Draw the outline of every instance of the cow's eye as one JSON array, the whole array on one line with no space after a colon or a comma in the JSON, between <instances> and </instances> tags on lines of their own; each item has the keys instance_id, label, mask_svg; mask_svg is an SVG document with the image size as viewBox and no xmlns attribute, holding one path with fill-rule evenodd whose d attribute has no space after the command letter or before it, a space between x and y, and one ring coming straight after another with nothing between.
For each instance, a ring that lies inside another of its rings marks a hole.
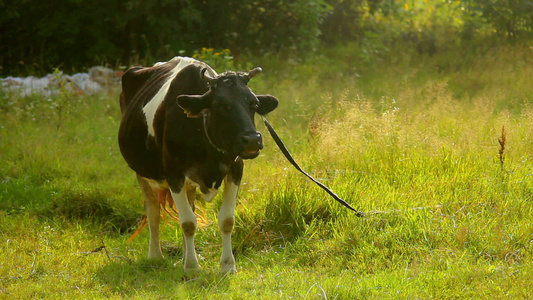
<instances>
[{"instance_id":1,"label":"cow's eye","mask_svg":"<svg viewBox=\"0 0 533 300\"><path fill-rule=\"evenodd\" d=\"M259 102L255 102L253 103L252 104L252 108L253 110L257 110L259 107Z\"/></svg>"}]
</instances>

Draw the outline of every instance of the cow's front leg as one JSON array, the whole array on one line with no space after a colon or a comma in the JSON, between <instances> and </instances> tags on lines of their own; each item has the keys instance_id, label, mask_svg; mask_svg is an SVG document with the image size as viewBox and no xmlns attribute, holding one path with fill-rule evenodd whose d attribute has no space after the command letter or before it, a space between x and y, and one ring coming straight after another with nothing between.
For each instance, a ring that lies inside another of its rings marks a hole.
<instances>
[{"instance_id":1,"label":"cow's front leg","mask_svg":"<svg viewBox=\"0 0 533 300\"><path fill-rule=\"evenodd\" d=\"M185 251L184 256L184 268L187 270L197 269L200 267L198 261L194 245L194 237L196 232L197 226L197 219L194 213L193 209L189 203L187 195L185 188L180 188L182 190L177 193L172 190L172 196L179 213L180 222L184 238Z\"/></svg>"},{"instance_id":2,"label":"cow's front leg","mask_svg":"<svg viewBox=\"0 0 533 300\"><path fill-rule=\"evenodd\" d=\"M223 200L218 216L220 230L222 237L222 244L223 248L220 262L221 272L225 273L232 272L230 273L236 272L235 261L232 251L232 247L231 236L235 221L235 213L236 199L239 186L234 183L230 179L226 178Z\"/></svg>"}]
</instances>

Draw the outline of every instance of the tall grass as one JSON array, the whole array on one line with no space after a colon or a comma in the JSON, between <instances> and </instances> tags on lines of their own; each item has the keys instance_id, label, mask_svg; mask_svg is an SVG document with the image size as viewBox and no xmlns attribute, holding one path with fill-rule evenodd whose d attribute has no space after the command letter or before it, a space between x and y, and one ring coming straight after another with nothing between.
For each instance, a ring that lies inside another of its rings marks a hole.
<instances>
[{"instance_id":1,"label":"tall grass","mask_svg":"<svg viewBox=\"0 0 533 300\"><path fill-rule=\"evenodd\" d=\"M240 272L229 277L218 274L220 247L216 213L222 197L217 197L213 203L199 203L209 222L197 234L197 248L204 271L194 276L182 273L181 231L169 220L163 227L165 262L146 261L148 234L144 232L130 244L127 240L142 217L142 199L133 174L121 159L115 139L120 117L116 91L97 97L61 94L55 98L1 96L0 101L0 248L0 295L12 298L210 298L309 299L442 298L529 298L533 269L533 183L531 179L533 163L533 89L526 79L532 76L531 49L527 45L486 50L480 57L467 53L462 63L458 52L402 61L377 64L373 69L346 65L352 54L338 50L339 62L328 56L308 64L285 64L273 59L262 65L265 71L253 88L258 93L274 93L281 101L280 107L268 117L300 164L355 207L368 213L365 218L357 218L291 167L267 136L261 157L247 162L237 208L234 248ZM266 129L258 123L258 128L266 135Z\"/></svg>"}]
</instances>

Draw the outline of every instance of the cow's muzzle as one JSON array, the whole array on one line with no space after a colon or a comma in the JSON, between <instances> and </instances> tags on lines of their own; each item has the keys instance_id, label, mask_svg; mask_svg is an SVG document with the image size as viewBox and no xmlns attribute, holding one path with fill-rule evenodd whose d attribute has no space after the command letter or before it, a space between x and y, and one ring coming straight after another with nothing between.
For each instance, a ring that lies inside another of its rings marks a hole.
<instances>
[{"instance_id":1,"label":"cow's muzzle","mask_svg":"<svg viewBox=\"0 0 533 300\"><path fill-rule=\"evenodd\" d=\"M258 156L260 152L260 151L263 147L262 138L261 134L258 132L252 132L254 133L250 133L242 135L241 139L243 147L243 149L239 154L240 157L244 159L252 159Z\"/></svg>"}]
</instances>

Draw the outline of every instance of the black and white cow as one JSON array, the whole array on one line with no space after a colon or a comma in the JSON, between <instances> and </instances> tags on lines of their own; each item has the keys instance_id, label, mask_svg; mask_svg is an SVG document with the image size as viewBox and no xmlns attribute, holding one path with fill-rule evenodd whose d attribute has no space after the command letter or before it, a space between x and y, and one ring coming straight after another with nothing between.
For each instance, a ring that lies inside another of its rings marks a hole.
<instances>
[{"instance_id":1,"label":"black and white cow","mask_svg":"<svg viewBox=\"0 0 533 300\"><path fill-rule=\"evenodd\" d=\"M170 194L178 210L185 243L184 264L186 270L199 268L194 243L194 236L198 225L194 211L195 190L199 189L208 201L213 199L224 181L223 199L218 217L222 238L221 272L232 272L236 271L231 242L237 193L243 172L243 159L256 158L263 147L261 134L257 132L254 121L255 112L262 115L276 109L279 100L269 95L255 95L247 85L250 79L259 73L262 69L256 68L247 73L239 72L227 72L219 75L205 63L186 57L176 57L165 63L159 63L151 67L133 67L122 76L122 91L120 98L122 117L119 133L119 144L122 155L128 164L136 173L145 198L145 207L150 233L148 258L162 258L159 237L160 209L159 202Z\"/></svg>"}]
</instances>

